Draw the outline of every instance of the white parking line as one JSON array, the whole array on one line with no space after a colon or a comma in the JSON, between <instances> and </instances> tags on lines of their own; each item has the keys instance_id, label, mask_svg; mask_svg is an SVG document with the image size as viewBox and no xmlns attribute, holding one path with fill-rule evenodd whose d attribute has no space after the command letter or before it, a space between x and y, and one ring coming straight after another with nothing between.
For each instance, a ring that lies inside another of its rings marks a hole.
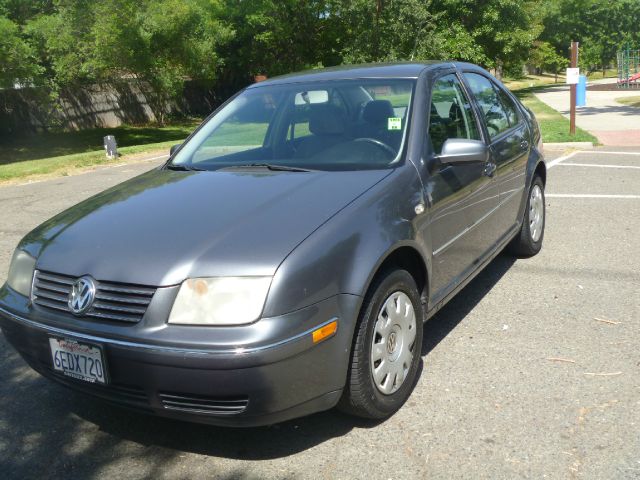
<instances>
[{"instance_id":1,"label":"white parking line","mask_svg":"<svg viewBox=\"0 0 640 480\"><path fill-rule=\"evenodd\" d=\"M621 152L605 151L594 150L590 151L580 151L576 153L584 153L599 154L620 155L625 155L640 156L640 152Z\"/></svg>"},{"instance_id":2,"label":"white parking line","mask_svg":"<svg viewBox=\"0 0 640 480\"><path fill-rule=\"evenodd\" d=\"M576 151L564 156L562 156L551 161L546 164L547 170L550 169L564 161L569 159L581 152L580 151Z\"/></svg>"},{"instance_id":3,"label":"white parking line","mask_svg":"<svg viewBox=\"0 0 640 480\"><path fill-rule=\"evenodd\" d=\"M618 195L596 194L552 194L548 193L544 195L547 198L587 198L610 199L640 199L640 195Z\"/></svg>"},{"instance_id":4,"label":"white parking line","mask_svg":"<svg viewBox=\"0 0 640 480\"><path fill-rule=\"evenodd\" d=\"M640 169L640 166L629 166L617 165L595 164L572 163L561 163L560 166L584 167L605 168L629 169Z\"/></svg>"}]
</instances>

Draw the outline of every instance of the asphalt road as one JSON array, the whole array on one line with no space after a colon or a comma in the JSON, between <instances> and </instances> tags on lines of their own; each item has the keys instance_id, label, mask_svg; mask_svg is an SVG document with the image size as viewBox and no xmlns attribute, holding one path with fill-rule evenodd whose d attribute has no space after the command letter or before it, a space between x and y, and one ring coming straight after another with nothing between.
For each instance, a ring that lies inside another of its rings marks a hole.
<instances>
[{"instance_id":1,"label":"asphalt road","mask_svg":"<svg viewBox=\"0 0 640 480\"><path fill-rule=\"evenodd\" d=\"M503 254L426 325L421 377L407 405L383 424L356 420L332 411L266 428L238 430L187 424L136 414L69 391L42 378L30 370L0 336L0 475L4 478L180 478L333 478L354 479L461 478L640 479L640 470L640 224L640 152L620 156L597 151L576 154L549 170L545 245L536 258L515 261ZM35 184L0 188L0 279L5 277L12 250L22 235L53 214L105 188L152 167L150 163L105 169Z\"/></svg>"}]
</instances>

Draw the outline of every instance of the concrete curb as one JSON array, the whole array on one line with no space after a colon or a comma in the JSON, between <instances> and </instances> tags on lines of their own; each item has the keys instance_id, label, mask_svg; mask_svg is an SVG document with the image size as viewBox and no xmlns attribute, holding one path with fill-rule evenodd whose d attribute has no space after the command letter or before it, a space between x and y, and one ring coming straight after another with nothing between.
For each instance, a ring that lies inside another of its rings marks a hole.
<instances>
[{"instance_id":1,"label":"concrete curb","mask_svg":"<svg viewBox=\"0 0 640 480\"><path fill-rule=\"evenodd\" d=\"M587 150L591 150L595 148L594 144L590 142L562 142L560 143L544 143L543 145L545 150L561 150L572 149Z\"/></svg>"}]
</instances>

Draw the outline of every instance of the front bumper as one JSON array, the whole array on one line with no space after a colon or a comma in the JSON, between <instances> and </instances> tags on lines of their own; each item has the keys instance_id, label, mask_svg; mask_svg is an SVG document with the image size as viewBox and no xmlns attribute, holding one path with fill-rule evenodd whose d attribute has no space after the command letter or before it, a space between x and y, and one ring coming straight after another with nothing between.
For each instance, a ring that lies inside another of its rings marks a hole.
<instances>
[{"instance_id":1,"label":"front bumper","mask_svg":"<svg viewBox=\"0 0 640 480\"><path fill-rule=\"evenodd\" d=\"M43 375L67 386L119 404L167 417L215 425L244 426L266 425L332 408L340 398L346 379L351 343L359 298L351 295L339 295L296 312L267 320L264 325L289 325L290 336L262 340L258 345L215 345L216 327L204 331L209 335L199 345L159 344L125 337L121 334L106 335L103 327L97 334L84 328L74 329L12 310L6 305L7 295L0 304L0 325L7 339L31 367ZM110 383L104 386L87 383L64 376L53 368L49 342L50 337L64 338L101 345L106 360ZM334 336L316 345L312 341L311 330L338 318L338 330ZM256 337L255 330L263 328L260 321L246 327L247 339Z\"/></svg>"}]
</instances>

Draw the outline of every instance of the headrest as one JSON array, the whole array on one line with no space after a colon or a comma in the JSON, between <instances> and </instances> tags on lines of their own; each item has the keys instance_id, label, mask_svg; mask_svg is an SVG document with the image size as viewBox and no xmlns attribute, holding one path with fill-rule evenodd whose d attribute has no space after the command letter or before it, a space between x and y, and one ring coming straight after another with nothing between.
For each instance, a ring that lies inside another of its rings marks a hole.
<instances>
[{"instance_id":1,"label":"headrest","mask_svg":"<svg viewBox=\"0 0 640 480\"><path fill-rule=\"evenodd\" d=\"M340 135L345 133L346 127L346 120L343 112L337 107L333 105L314 105L309 114L309 130L315 135Z\"/></svg>"},{"instance_id":2,"label":"headrest","mask_svg":"<svg viewBox=\"0 0 640 480\"><path fill-rule=\"evenodd\" d=\"M386 100L370 100L364 107L362 116L365 121L374 124L381 124L386 123L388 118L395 117L395 113L390 101Z\"/></svg>"}]
</instances>

